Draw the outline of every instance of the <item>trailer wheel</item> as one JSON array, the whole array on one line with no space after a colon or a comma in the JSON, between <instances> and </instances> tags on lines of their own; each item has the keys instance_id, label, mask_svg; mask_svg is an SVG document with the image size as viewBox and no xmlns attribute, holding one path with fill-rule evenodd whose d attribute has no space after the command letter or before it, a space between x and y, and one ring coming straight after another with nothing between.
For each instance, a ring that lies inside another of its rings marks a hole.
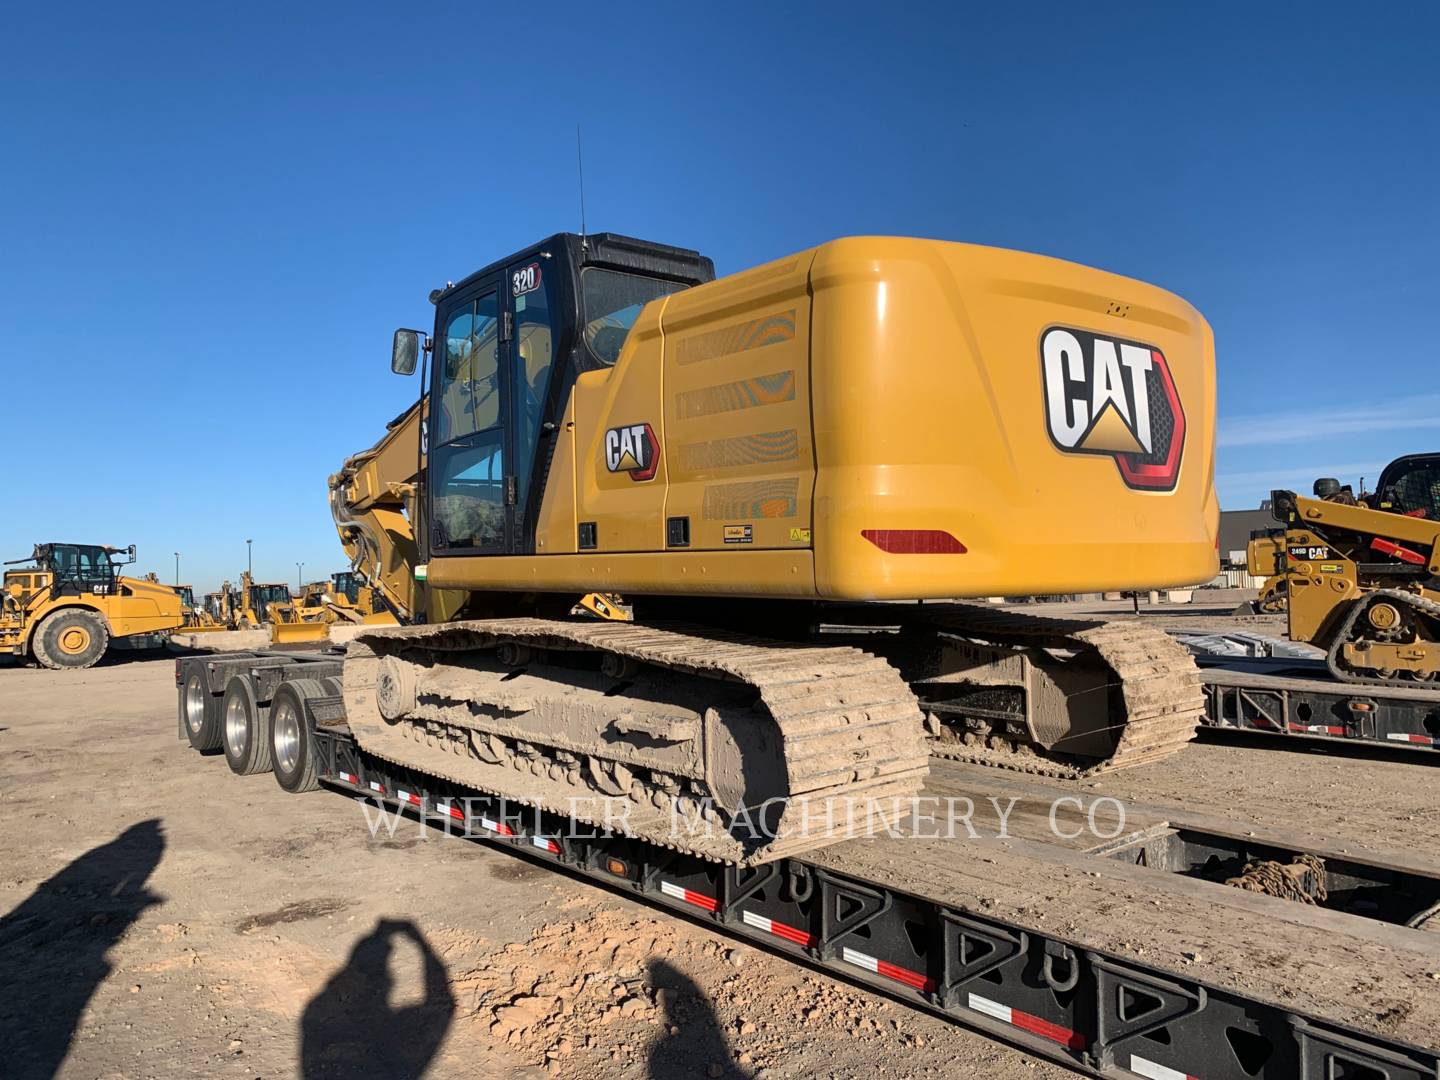
<instances>
[{"instance_id":1,"label":"trailer wheel","mask_svg":"<svg viewBox=\"0 0 1440 1080\"><path fill-rule=\"evenodd\" d=\"M269 708L259 704L256 698L253 681L246 676L236 675L230 679L225 692L221 709L223 736L222 746L228 766L238 775L250 775L270 771L272 767L272 741Z\"/></svg>"},{"instance_id":2,"label":"trailer wheel","mask_svg":"<svg viewBox=\"0 0 1440 1080\"><path fill-rule=\"evenodd\" d=\"M55 612L45 618L36 629L31 642L32 651L41 665L51 669L83 669L93 666L106 652L110 635L104 621L98 614L87 610L71 608Z\"/></svg>"},{"instance_id":3,"label":"trailer wheel","mask_svg":"<svg viewBox=\"0 0 1440 1080\"><path fill-rule=\"evenodd\" d=\"M220 703L220 695L212 694L206 673L197 665L191 665L180 698L181 722L191 747L203 753L210 753L220 748L223 740Z\"/></svg>"},{"instance_id":4,"label":"trailer wheel","mask_svg":"<svg viewBox=\"0 0 1440 1080\"><path fill-rule=\"evenodd\" d=\"M279 785L288 792L299 793L316 789L319 785L315 755L315 743L306 704L310 698L323 696L324 690L317 680L301 679L282 683L276 690L270 705L271 742L273 758L273 771Z\"/></svg>"}]
</instances>

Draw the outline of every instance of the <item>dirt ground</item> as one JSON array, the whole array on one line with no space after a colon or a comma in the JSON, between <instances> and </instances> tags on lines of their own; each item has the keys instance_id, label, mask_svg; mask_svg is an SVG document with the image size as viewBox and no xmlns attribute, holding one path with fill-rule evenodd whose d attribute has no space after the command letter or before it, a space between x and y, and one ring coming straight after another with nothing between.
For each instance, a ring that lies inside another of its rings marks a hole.
<instances>
[{"instance_id":1,"label":"dirt ground","mask_svg":"<svg viewBox=\"0 0 1440 1080\"><path fill-rule=\"evenodd\" d=\"M176 738L173 660L140 657L74 673L0 666L0 1020L0 1059L5 1077L141 1078L146 1077L667 1077L1063 1077L1067 1071L705 929L503 852L407 824L373 838L359 806L332 791L288 796L267 776L235 778L220 757L201 758Z\"/></svg>"}]
</instances>

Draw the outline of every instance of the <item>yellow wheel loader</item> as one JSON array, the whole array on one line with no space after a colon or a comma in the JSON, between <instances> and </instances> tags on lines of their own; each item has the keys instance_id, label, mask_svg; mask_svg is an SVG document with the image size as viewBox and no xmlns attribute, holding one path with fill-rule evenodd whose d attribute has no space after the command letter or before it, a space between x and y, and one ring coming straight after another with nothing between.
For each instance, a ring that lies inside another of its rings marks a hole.
<instances>
[{"instance_id":1,"label":"yellow wheel loader","mask_svg":"<svg viewBox=\"0 0 1440 1080\"><path fill-rule=\"evenodd\" d=\"M1401 457L1383 469L1375 494L1357 499L1329 477L1317 481L1313 499L1282 490L1271 493L1274 516L1286 526L1274 536L1273 572L1283 577L1291 639L1324 648L1332 675L1348 682L1397 686L1440 683L1440 452Z\"/></svg>"},{"instance_id":2,"label":"yellow wheel loader","mask_svg":"<svg viewBox=\"0 0 1440 1080\"><path fill-rule=\"evenodd\" d=\"M112 640L142 634L162 633L182 627L186 621L181 598L171 586L119 574L119 567L135 562L134 546L124 549L98 545L46 543L35 545L31 558L9 562L0 596L0 651L34 659L42 666L53 669L90 667L104 656Z\"/></svg>"},{"instance_id":3,"label":"yellow wheel loader","mask_svg":"<svg viewBox=\"0 0 1440 1080\"><path fill-rule=\"evenodd\" d=\"M353 566L411 626L365 630L349 645L342 678L347 722L363 749L416 770L576 817L602 799L625 810L602 824L721 860L771 858L874 829L874 808L917 793L933 753L1065 776L1155 760L1191 740L1204 700L1191 658L1165 634L1134 622L1039 619L953 599L1145 589L1203 581L1215 575L1218 506L1213 486L1214 357L1210 327L1190 305L1151 285L1049 258L956 243L877 237L837 240L719 280L698 253L607 234L554 236L434 293L434 332L396 331L391 369L423 375L418 402L330 480L332 514ZM605 619L571 617L579 598Z\"/></svg>"}]
</instances>

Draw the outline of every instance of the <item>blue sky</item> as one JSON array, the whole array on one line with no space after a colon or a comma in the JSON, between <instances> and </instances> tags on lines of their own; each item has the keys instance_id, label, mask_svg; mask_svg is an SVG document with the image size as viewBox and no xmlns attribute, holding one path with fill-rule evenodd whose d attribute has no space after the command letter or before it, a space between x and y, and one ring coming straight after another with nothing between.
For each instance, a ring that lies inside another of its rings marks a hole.
<instances>
[{"instance_id":1,"label":"blue sky","mask_svg":"<svg viewBox=\"0 0 1440 1080\"><path fill-rule=\"evenodd\" d=\"M341 5L27 5L9 10L0 79L0 394L6 443L0 553L12 559L46 538L139 545L140 565L169 579L179 549L184 579L204 588L240 572L252 536L258 577L294 581L344 567L325 504L325 477L411 401L416 384L388 373L388 336L395 325L430 325L429 289L578 220L573 129L584 125L589 226L702 249L724 274L845 233L914 234L1040 251L1149 280L1187 297L1215 326L1220 372L1220 492L1227 507L1252 506L1272 486L1306 487L1316 474L1373 477L1390 457L1440 443L1431 314L1440 283L1435 6L1393 4L1382 20L1353 5L984 4L418 5Z\"/></svg>"}]
</instances>

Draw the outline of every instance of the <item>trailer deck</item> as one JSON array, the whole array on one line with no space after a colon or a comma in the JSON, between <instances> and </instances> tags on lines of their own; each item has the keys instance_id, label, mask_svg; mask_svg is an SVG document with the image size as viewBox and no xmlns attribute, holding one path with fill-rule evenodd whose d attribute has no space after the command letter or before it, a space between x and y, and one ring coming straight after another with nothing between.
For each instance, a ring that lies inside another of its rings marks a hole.
<instances>
[{"instance_id":1,"label":"trailer deck","mask_svg":"<svg viewBox=\"0 0 1440 1080\"><path fill-rule=\"evenodd\" d=\"M1323 661L1288 657L1231 657L1196 654L1206 695L1207 723L1217 728L1267 735L1378 744L1430 754L1440 748L1440 688L1417 686L1412 688L1353 685L1334 680ZM1440 763L1440 755L1429 759Z\"/></svg>"}]
</instances>

